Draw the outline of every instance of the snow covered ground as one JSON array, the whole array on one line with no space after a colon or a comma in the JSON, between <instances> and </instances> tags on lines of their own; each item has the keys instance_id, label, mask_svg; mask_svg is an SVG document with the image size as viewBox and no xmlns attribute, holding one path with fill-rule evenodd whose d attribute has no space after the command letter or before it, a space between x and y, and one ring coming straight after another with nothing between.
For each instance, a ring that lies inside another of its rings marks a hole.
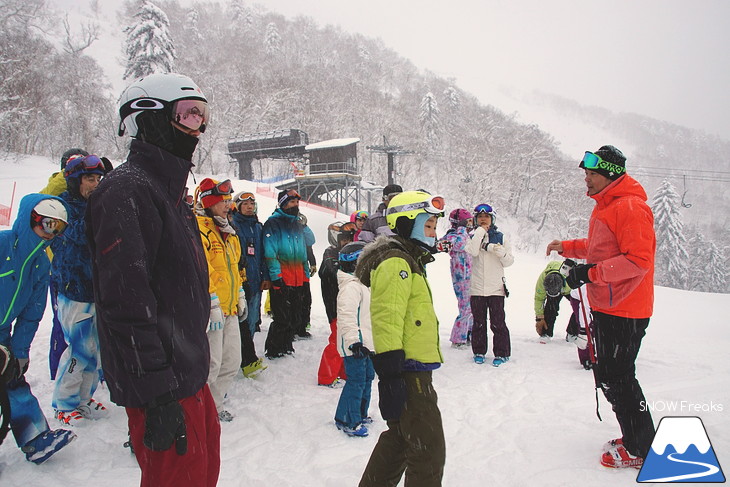
<instances>
[{"instance_id":1,"label":"snow covered ground","mask_svg":"<svg viewBox=\"0 0 730 487\"><path fill-rule=\"evenodd\" d=\"M513 360L499 368L473 364L470 351L451 349L448 340L457 305L452 291L447 256L441 255L427 268L440 322L444 366L433 373L447 441L447 458L443 485L454 487L491 485L510 486L602 486L633 485L638 471L604 469L598 462L602 443L620 434L609 404L600 396L601 423L596 417L592 375L579 365L575 348L561 339L569 315L567 301L563 305L552 344L540 345L534 332L533 293L535 280L548 261L544 256L516 252L516 263L506 271L511 295L506 302L507 322L512 334ZM380 432L386 428L377 410L377 386L373 391L371 414L375 419L368 438L348 438L334 427L333 417L340 390L316 386L317 367L329 332L318 279L313 278L312 340L295 342L296 355L268 362L268 368L256 379L238 378L229 393L227 407L237 418L222 426L222 462L220 487L250 486L313 487L356 485ZM730 304L730 295L695 293L657 287L654 313L637 362L638 376L649 402L653 403L655 425L664 416L699 416L703 421L721 466L730 467L730 363L727 359L730 337L724 324ZM95 397L111 407L111 418L76 428L79 439L40 467L26 461L10 435L0 449L0 486L42 486L99 485L106 487L138 486L139 470L132 455L121 445L126 439L126 414L108 401L108 391L102 387ZM9 205L13 181L17 182L15 206L22 195L42 188L58 162L40 158L0 159L0 204ZM30 368L27 377L47 416L52 416L51 397L53 382L49 380L47 358L52 314L48 308L32 347ZM319 260L327 244L326 226L337 219L332 212L303 208L318 239L314 249ZM259 195L259 215L264 220L274 208L274 200ZM265 316L261 332L254 337L260 355L270 320ZM235 190L254 189L254 183L234 182Z\"/></svg>"}]
</instances>

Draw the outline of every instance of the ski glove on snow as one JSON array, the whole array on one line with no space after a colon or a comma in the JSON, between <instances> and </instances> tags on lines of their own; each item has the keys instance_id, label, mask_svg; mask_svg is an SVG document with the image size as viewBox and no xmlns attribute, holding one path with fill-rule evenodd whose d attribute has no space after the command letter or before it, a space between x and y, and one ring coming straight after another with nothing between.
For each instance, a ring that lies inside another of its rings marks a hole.
<instances>
[{"instance_id":1,"label":"ski glove on snow","mask_svg":"<svg viewBox=\"0 0 730 487\"><path fill-rule=\"evenodd\" d=\"M399 420L404 406L407 399L407 393L405 381L402 375L402 366L405 359L405 352L402 350L393 350L386 352L374 355L372 360L374 368L379 378L378 387L380 399L379 400L379 409L384 420Z\"/></svg>"},{"instance_id":2,"label":"ski glove on snow","mask_svg":"<svg viewBox=\"0 0 730 487\"><path fill-rule=\"evenodd\" d=\"M238 303L238 313L239 321L245 320L248 315L248 310L245 291L242 287L240 290L239 288Z\"/></svg>"},{"instance_id":3,"label":"ski glove on snow","mask_svg":"<svg viewBox=\"0 0 730 487\"><path fill-rule=\"evenodd\" d=\"M353 357L360 359L363 359L373 354L368 348L364 346L362 342L356 342L348 347L353 353Z\"/></svg>"},{"instance_id":4,"label":"ski glove on snow","mask_svg":"<svg viewBox=\"0 0 730 487\"><path fill-rule=\"evenodd\" d=\"M146 447L153 451L166 451L175 443L177 455L185 455L187 451L187 442L186 427L183 409L180 403L168 394L166 398L158 398L152 401L145 409L145 429L143 442Z\"/></svg>"},{"instance_id":5,"label":"ski glove on snow","mask_svg":"<svg viewBox=\"0 0 730 487\"><path fill-rule=\"evenodd\" d=\"M566 279L567 284L573 289L576 289L587 283L593 282L589 279L588 274L590 269L596 265L594 264L578 264L570 270L568 275Z\"/></svg>"},{"instance_id":6,"label":"ski glove on snow","mask_svg":"<svg viewBox=\"0 0 730 487\"><path fill-rule=\"evenodd\" d=\"M211 306L209 328L210 331L221 330L224 324L224 318L222 310L220 304L220 300L216 294L211 294Z\"/></svg>"}]
</instances>

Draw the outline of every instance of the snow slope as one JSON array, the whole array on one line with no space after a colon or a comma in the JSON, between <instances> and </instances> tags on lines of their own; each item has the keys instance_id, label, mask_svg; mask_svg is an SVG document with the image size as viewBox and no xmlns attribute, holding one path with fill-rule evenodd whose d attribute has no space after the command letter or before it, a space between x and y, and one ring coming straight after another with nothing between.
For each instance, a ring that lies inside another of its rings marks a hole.
<instances>
[{"instance_id":1,"label":"snow slope","mask_svg":"<svg viewBox=\"0 0 730 487\"><path fill-rule=\"evenodd\" d=\"M634 485L637 471L603 469L598 462L602 443L621 435L609 404L600 396L601 423L596 417L592 374L579 366L575 347L561 340L570 307L564 302L552 344L537 344L532 307L534 281L548 261L543 255L517 253L515 264L506 270L510 291L506 312L512 336L513 359L501 368L474 365L470 351L450 349L448 339L457 308L452 289L447 256L441 255L427 268L439 318L445 365L434 373L447 442L447 459L443 485L458 487L490 485L513 486L601 486ZM295 342L296 356L268 362L268 369L257 379L238 378L229 393L228 408L236 417L232 423L222 424L222 465L219 486L332 487L356 485L380 432L386 428L377 409L377 386L373 391L371 414L375 419L369 438L349 438L334 428L333 417L340 391L316 385L316 373L329 331L321 298L319 279L313 278L312 340ZM655 312L637 362L638 376L654 412L655 425L662 416L701 416L721 466L730 464L730 416L730 364L726 357L730 342L724 317L730 305L730 295L696 293L657 287ZM48 487L91 484L118 487L139 485L139 471L132 456L122 446L127 434L125 411L109 403L112 417L77 428L78 440L40 467L27 462L10 435L0 449L0 486L42 485ZM8 205L13 181L17 181L16 204L22 194L42 188L58 164L41 158L0 159L0 203ZM49 380L47 362L51 316L48 308L32 347L28 380L49 417L53 383ZM326 226L336 219L332 212L303 209L318 240L314 250L319 260L326 246ZM274 200L259 195L259 214L263 219L274 209ZM260 355L270 319L265 316L262 331L254 338ZM255 189L254 183L234 182L235 190ZM102 402L109 401L106 388L96 394ZM672 403L681 407L671 412L666 408Z\"/></svg>"}]
</instances>

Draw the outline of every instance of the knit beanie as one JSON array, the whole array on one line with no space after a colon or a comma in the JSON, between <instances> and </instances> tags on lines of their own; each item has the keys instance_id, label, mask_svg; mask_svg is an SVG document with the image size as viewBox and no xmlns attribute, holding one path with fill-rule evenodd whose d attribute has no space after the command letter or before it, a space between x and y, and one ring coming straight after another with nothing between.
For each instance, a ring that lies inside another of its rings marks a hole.
<instances>
[{"instance_id":1,"label":"knit beanie","mask_svg":"<svg viewBox=\"0 0 730 487\"><path fill-rule=\"evenodd\" d=\"M605 145L593 153L602 159L598 166L593 168L587 168L588 170L593 171L606 177L612 180L615 180L625 174L626 170L625 168L626 158L619 149L611 145ZM578 167L586 169L582 160Z\"/></svg>"},{"instance_id":2,"label":"knit beanie","mask_svg":"<svg viewBox=\"0 0 730 487\"><path fill-rule=\"evenodd\" d=\"M231 194L215 194L214 189L220 182L210 178L205 178L200 183L198 187L198 192L201 202L203 208L209 208L220 201L231 200L232 198Z\"/></svg>"}]
</instances>

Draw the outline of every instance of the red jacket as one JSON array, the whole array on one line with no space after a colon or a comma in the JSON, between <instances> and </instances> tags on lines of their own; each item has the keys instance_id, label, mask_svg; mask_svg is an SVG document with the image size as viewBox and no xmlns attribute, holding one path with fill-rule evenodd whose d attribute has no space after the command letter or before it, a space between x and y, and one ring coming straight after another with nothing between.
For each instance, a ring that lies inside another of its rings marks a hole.
<instances>
[{"instance_id":1,"label":"red jacket","mask_svg":"<svg viewBox=\"0 0 730 487\"><path fill-rule=\"evenodd\" d=\"M641 319L651 317L653 310L653 283L656 242L653 213L646 203L647 195L641 185L627 174L612 183L599 193L591 197L597 202L590 219L588 238L562 241L564 256L585 259L589 263L597 265L589 270L589 278L592 282L587 285L588 298L593 310L616 316Z\"/></svg>"}]
</instances>

